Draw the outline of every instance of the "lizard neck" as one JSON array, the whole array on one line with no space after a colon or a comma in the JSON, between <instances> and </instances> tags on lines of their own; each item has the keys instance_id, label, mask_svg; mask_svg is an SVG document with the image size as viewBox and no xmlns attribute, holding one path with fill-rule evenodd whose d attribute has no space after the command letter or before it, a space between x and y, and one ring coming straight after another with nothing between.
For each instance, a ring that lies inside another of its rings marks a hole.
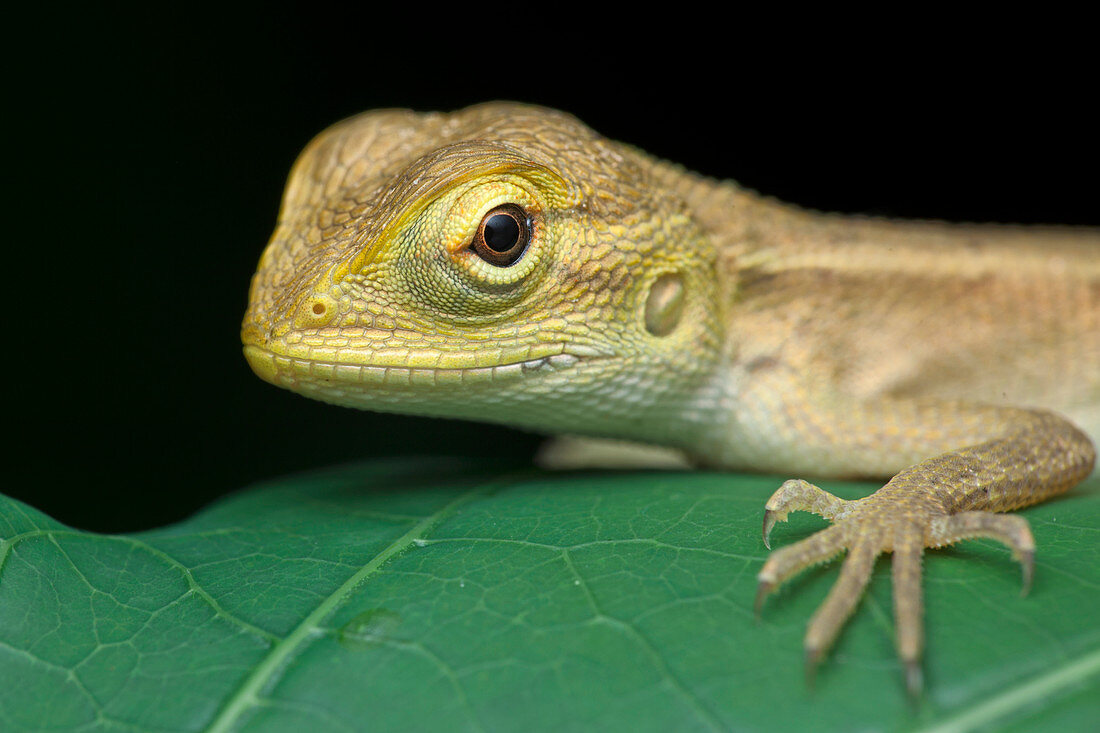
<instances>
[{"instance_id":1,"label":"lizard neck","mask_svg":"<svg viewBox=\"0 0 1100 733\"><path fill-rule=\"evenodd\" d=\"M715 424L725 415L743 414L752 382L768 372L784 371L802 380L788 389L814 390L813 376L823 379L833 397L849 404L865 404L888 398L945 399L990 403L1042 404L1061 411L1090 432L1100 431L1100 371L1094 369L1100 350L1100 228L951 223L816 213L766 198L731 183L714 181L657 161L652 174L683 199L716 248L724 352L716 371ZM1087 365L1071 376L1050 370L1045 360L1054 357L1062 363ZM842 310L843 318L821 317Z\"/></svg>"}]
</instances>

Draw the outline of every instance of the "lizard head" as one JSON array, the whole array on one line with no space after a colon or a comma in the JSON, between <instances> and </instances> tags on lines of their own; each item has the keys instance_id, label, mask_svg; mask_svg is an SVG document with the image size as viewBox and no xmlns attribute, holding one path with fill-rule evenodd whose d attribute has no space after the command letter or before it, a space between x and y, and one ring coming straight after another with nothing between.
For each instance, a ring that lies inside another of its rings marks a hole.
<instances>
[{"instance_id":1,"label":"lizard head","mask_svg":"<svg viewBox=\"0 0 1100 733\"><path fill-rule=\"evenodd\" d=\"M254 372L267 381L319 400L367 409L495 421L549 431L601 433L608 420L636 422L639 431L675 429L668 421L703 387L718 348L714 249L681 202L653 181L650 160L628 147L607 140L566 114L515 104L488 104L445 115L393 110L370 112L339 123L312 140L293 167L275 231L254 275L242 331L245 355Z\"/></svg>"}]
</instances>

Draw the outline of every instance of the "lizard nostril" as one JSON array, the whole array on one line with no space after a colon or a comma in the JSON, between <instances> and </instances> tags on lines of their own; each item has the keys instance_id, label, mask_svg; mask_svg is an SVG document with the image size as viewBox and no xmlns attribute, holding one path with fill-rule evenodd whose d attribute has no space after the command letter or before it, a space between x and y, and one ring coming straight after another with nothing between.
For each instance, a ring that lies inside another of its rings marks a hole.
<instances>
[{"instance_id":1,"label":"lizard nostril","mask_svg":"<svg viewBox=\"0 0 1100 733\"><path fill-rule=\"evenodd\" d=\"M326 309L325 305L319 302L313 305L312 310L314 314L318 315L322 315L325 313Z\"/></svg>"}]
</instances>

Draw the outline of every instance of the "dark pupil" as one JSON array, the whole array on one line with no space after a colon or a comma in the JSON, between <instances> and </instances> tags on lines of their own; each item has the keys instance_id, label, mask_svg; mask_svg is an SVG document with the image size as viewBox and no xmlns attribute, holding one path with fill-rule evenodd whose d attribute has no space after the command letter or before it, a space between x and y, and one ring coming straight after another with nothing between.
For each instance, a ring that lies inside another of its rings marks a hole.
<instances>
[{"instance_id":1,"label":"dark pupil","mask_svg":"<svg viewBox=\"0 0 1100 733\"><path fill-rule=\"evenodd\" d=\"M515 246L519 240L520 234L519 224L513 216L506 214L497 214L490 217L484 226L483 233L485 244L494 251L500 253L506 252Z\"/></svg>"}]
</instances>

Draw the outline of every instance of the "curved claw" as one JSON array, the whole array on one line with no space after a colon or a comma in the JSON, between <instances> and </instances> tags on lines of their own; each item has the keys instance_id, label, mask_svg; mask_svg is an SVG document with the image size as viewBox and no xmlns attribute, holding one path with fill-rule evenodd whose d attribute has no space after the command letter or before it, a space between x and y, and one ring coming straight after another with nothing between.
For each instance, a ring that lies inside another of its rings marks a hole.
<instances>
[{"instance_id":1,"label":"curved claw","mask_svg":"<svg viewBox=\"0 0 1100 733\"><path fill-rule=\"evenodd\" d=\"M764 514L762 532L764 545L768 550L772 549L769 542L770 534L778 519L777 512L770 509L766 509Z\"/></svg>"},{"instance_id":2,"label":"curved claw","mask_svg":"<svg viewBox=\"0 0 1100 733\"><path fill-rule=\"evenodd\" d=\"M923 676L921 667L919 661L915 660L907 660L905 663L905 672L906 688L911 699L916 700L921 696L923 687Z\"/></svg>"},{"instance_id":3,"label":"curved claw","mask_svg":"<svg viewBox=\"0 0 1100 733\"><path fill-rule=\"evenodd\" d=\"M754 613L758 621L761 616L761 611L765 600L770 593L774 590L775 586L774 582L764 579L759 579L758 583L756 596L754 602Z\"/></svg>"},{"instance_id":4,"label":"curved claw","mask_svg":"<svg viewBox=\"0 0 1100 733\"><path fill-rule=\"evenodd\" d=\"M804 654L804 669L807 688L813 690L816 678L816 671L822 656L822 650L818 648L806 648Z\"/></svg>"},{"instance_id":5,"label":"curved claw","mask_svg":"<svg viewBox=\"0 0 1100 733\"><path fill-rule=\"evenodd\" d=\"M1021 597L1026 596L1029 592L1032 582L1034 570L1034 549L1028 550L1021 550L1019 560L1022 567L1022 584Z\"/></svg>"}]
</instances>

